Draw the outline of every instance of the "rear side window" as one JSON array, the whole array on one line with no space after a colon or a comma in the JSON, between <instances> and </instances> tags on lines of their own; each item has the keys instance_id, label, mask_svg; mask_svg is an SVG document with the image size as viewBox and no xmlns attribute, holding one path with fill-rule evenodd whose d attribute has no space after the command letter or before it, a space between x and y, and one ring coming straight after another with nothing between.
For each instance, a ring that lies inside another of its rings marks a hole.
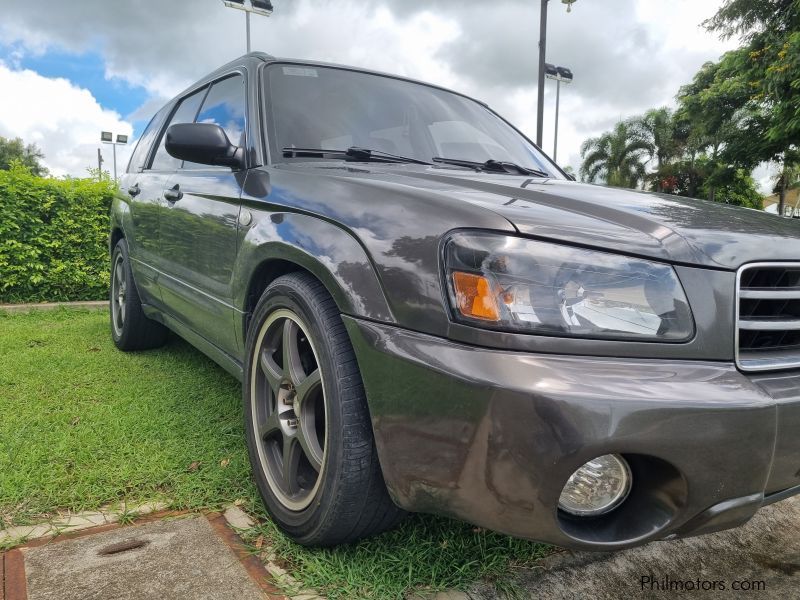
<instances>
[{"instance_id":1,"label":"rear side window","mask_svg":"<svg viewBox=\"0 0 800 600\"><path fill-rule=\"evenodd\" d=\"M127 172L139 172L145 168L149 152L158 134L160 126L163 122L170 107L168 105L164 107L153 117L140 138L128 164Z\"/></svg>"},{"instance_id":2,"label":"rear side window","mask_svg":"<svg viewBox=\"0 0 800 600\"><path fill-rule=\"evenodd\" d=\"M194 122L207 88L204 88L183 99L174 114L168 125ZM167 127L162 134L158 149L151 165L151 169L162 171L171 171L179 168L181 161L170 156L167 152L165 146L166 131Z\"/></svg>"},{"instance_id":3,"label":"rear side window","mask_svg":"<svg viewBox=\"0 0 800 600\"><path fill-rule=\"evenodd\" d=\"M241 75L235 75L213 84L201 108L196 120L197 123L209 123L216 124L223 128L232 144L239 146L244 146L246 141L245 130L245 81ZM182 168L189 169L209 168L207 165L185 162Z\"/></svg>"}]
</instances>

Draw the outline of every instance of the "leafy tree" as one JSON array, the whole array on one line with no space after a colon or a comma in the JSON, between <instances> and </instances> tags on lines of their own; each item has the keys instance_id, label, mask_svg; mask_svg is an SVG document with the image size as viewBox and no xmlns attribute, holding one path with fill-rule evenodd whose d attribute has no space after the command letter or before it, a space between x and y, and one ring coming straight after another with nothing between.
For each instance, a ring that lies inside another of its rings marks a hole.
<instances>
[{"instance_id":1,"label":"leafy tree","mask_svg":"<svg viewBox=\"0 0 800 600\"><path fill-rule=\"evenodd\" d=\"M678 96L679 107L678 116L689 124L689 134L687 140L687 151L692 154L706 153L710 160L706 166L708 182L706 188L709 200L715 200L717 187L732 183L728 165L732 163L751 170L759 161L754 162L751 156L741 156L723 155L749 115L746 107L751 93L748 84L737 67L741 59L741 51L728 52L718 63L706 63L695 76L690 84L681 87Z\"/></svg>"},{"instance_id":2,"label":"leafy tree","mask_svg":"<svg viewBox=\"0 0 800 600\"><path fill-rule=\"evenodd\" d=\"M745 87L748 96L741 112L737 130L730 136L725 152L727 161L741 165L756 164L762 161L780 162L782 173L800 163L800 44L800 0L726 0L716 15L704 23L707 29L718 32L724 39L739 35L744 43L739 49L723 56L720 74ZM781 196L779 209L783 209L786 187L779 189Z\"/></svg>"},{"instance_id":3,"label":"leafy tree","mask_svg":"<svg viewBox=\"0 0 800 600\"><path fill-rule=\"evenodd\" d=\"M604 133L599 137L587 139L580 148L583 161L580 169L581 179L591 182L602 180L608 185L618 187L635 188L645 181L647 173L645 163L652 158L654 151L653 144L642 135L637 126L630 121L620 121L612 131Z\"/></svg>"},{"instance_id":4,"label":"leafy tree","mask_svg":"<svg viewBox=\"0 0 800 600\"><path fill-rule=\"evenodd\" d=\"M0 170L9 170L13 162L17 161L26 168L33 174L37 176L46 176L47 170L40 162L45 157L40 149L34 144L25 145L21 138L9 139L0 136Z\"/></svg>"}]
</instances>

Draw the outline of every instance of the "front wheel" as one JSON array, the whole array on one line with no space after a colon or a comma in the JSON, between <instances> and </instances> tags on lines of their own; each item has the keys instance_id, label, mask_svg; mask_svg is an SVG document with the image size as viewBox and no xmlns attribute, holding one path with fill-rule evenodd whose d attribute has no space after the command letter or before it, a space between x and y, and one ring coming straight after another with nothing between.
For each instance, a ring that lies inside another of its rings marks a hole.
<instances>
[{"instance_id":1,"label":"front wheel","mask_svg":"<svg viewBox=\"0 0 800 600\"><path fill-rule=\"evenodd\" d=\"M249 454L256 482L265 505L276 524L295 541L305 545L328 546L350 542L378 533L394 526L404 514L389 499L378 461L364 390L354 353L336 305L322 284L308 274L294 273L279 278L267 288L255 309L249 330L243 396Z\"/></svg>"}]
</instances>

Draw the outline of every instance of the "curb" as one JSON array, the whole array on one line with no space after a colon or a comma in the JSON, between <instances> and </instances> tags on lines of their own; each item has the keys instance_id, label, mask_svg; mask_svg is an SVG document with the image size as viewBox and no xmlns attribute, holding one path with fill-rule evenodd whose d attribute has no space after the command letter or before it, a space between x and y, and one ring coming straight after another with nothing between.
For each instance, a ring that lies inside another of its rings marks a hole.
<instances>
[{"instance_id":1,"label":"curb","mask_svg":"<svg viewBox=\"0 0 800 600\"><path fill-rule=\"evenodd\" d=\"M77 308L93 310L98 310L108 308L108 301L79 301L77 302L36 303L22 304L0 304L0 312L15 313L25 313L35 311L39 311L56 310L62 308Z\"/></svg>"}]
</instances>

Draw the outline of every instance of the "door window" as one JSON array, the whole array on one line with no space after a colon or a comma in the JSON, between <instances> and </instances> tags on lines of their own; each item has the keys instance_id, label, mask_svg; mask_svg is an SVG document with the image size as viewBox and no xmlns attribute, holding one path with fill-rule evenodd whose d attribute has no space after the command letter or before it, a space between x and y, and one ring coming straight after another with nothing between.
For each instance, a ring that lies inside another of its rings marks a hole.
<instances>
[{"instance_id":1,"label":"door window","mask_svg":"<svg viewBox=\"0 0 800 600\"><path fill-rule=\"evenodd\" d=\"M206 92L207 88L204 88L183 99L174 114L168 125L194 122L201 103ZM181 161L168 154L165 147L166 129L165 128L160 141L159 146L151 166L151 170L166 171L173 171L180 167Z\"/></svg>"},{"instance_id":2,"label":"door window","mask_svg":"<svg viewBox=\"0 0 800 600\"><path fill-rule=\"evenodd\" d=\"M213 84L201 108L196 120L197 123L210 123L219 125L226 133L231 143L239 147L244 146L246 141L245 128L245 81L241 75L235 75ZM186 161L183 166L184 169L194 169L207 168L209 166Z\"/></svg>"}]
</instances>

